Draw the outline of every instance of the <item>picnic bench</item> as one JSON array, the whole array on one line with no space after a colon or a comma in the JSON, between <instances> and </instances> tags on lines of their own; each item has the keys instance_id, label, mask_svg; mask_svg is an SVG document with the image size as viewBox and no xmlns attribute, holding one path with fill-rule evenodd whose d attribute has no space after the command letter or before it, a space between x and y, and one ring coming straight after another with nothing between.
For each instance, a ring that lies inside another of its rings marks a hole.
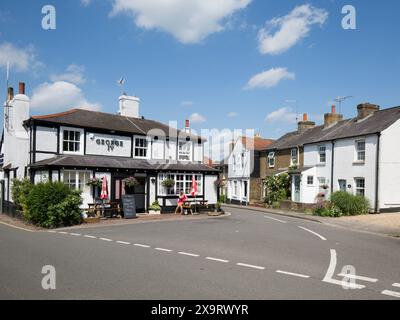
<instances>
[{"instance_id":1,"label":"picnic bench","mask_svg":"<svg viewBox=\"0 0 400 320\"><path fill-rule=\"evenodd\" d=\"M194 214L193 210L193 208L195 212L199 212L205 209L208 209L208 200L203 200L191 199L183 202L183 204L182 208L185 213L185 210L189 211L192 215Z\"/></svg>"},{"instance_id":2,"label":"picnic bench","mask_svg":"<svg viewBox=\"0 0 400 320\"><path fill-rule=\"evenodd\" d=\"M123 210L120 203L118 202L109 202L107 203L92 203L88 204L88 206L87 213L89 217L105 217L110 218L116 216L122 216Z\"/></svg>"}]
</instances>

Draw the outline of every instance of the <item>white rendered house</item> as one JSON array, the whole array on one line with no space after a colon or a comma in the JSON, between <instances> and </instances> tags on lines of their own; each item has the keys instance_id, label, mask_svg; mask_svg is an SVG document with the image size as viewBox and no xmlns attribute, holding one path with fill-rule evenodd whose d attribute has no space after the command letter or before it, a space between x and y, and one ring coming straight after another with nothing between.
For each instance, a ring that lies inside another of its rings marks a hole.
<instances>
[{"instance_id":1,"label":"white rendered house","mask_svg":"<svg viewBox=\"0 0 400 320\"><path fill-rule=\"evenodd\" d=\"M55 114L31 116L29 108L30 102L29 98L25 93L25 84L20 84L19 94L13 96L11 91L8 99L0 149L2 162L1 177L3 188L3 200L12 202L11 190L13 178L29 178L36 183L48 181L62 181L71 187L82 190L84 206L95 201L99 190L86 184L91 177L107 178L111 201L120 201L124 193L123 179L129 176L135 176L140 184L135 189L135 195L138 212L145 211L156 199L166 211L175 207L180 190L189 195L193 176L198 184L197 199L207 200L210 205L217 204L217 189L215 185L219 172L203 163L205 139L191 133L188 120L184 130L178 130L157 121L144 119L139 113L139 98L125 95L119 97L119 112L114 114L78 109L74 109ZM175 185L167 189L161 182L166 179L175 180Z\"/></svg>"}]
</instances>

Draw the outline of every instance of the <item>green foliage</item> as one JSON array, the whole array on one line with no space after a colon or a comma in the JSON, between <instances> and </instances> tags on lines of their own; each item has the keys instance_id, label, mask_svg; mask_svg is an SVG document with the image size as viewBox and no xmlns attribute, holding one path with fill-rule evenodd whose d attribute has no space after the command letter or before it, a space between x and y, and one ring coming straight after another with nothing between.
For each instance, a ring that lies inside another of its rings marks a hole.
<instances>
[{"instance_id":1,"label":"green foliage","mask_svg":"<svg viewBox=\"0 0 400 320\"><path fill-rule=\"evenodd\" d=\"M288 198L288 196L290 188L290 176L287 174L280 174L282 175L268 177L266 180L265 185L267 190L267 194L265 198L265 202L271 205L276 202L279 202Z\"/></svg>"},{"instance_id":2,"label":"green foliage","mask_svg":"<svg viewBox=\"0 0 400 320\"><path fill-rule=\"evenodd\" d=\"M275 209L279 209L280 207L280 202L278 201L272 203L272 208Z\"/></svg>"},{"instance_id":3,"label":"green foliage","mask_svg":"<svg viewBox=\"0 0 400 320\"><path fill-rule=\"evenodd\" d=\"M319 207L316 209L315 210L313 214L317 216L326 217L339 217L343 216L343 214L341 210L337 207L333 205L329 204L328 205Z\"/></svg>"},{"instance_id":4,"label":"green foliage","mask_svg":"<svg viewBox=\"0 0 400 320\"><path fill-rule=\"evenodd\" d=\"M172 179L167 179L162 182L162 186L166 187L167 188L171 188L175 186L175 181Z\"/></svg>"},{"instance_id":5,"label":"green foliage","mask_svg":"<svg viewBox=\"0 0 400 320\"><path fill-rule=\"evenodd\" d=\"M362 196L356 196L344 191L339 191L331 194L331 203L339 209L344 215L349 216L355 215L368 214L370 207L370 203L368 199Z\"/></svg>"},{"instance_id":6,"label":"green foliage","mask_svg":"<svg viewBox=\"0 0 400 320\"><path fill-rule=\"evenodd\" d=\"M154 201L150 207L149 206L149 210L160 211L161 211L161 207L158 201Z\"/></svg>"},{"instance_id":7,"label":"green foliage","mask_svg":"<svg viewBox=\"0 0 400 320\"><path fill-rule=\"evenodd\" d=\"M33 185L29 179L26 178L22 180L17 179L13 179L12 187L11 191L13 200L15 205L20 209L23 209L25 205L27 196L28 196L33 186Z\"/></svg>"},{"instance_id":8,"label":"green foliage","mask_svg":"<svg viewBox=\"0 0 400 320\"><path fill-rule=\"evenodd\" d=\"M218 202L222 203L226 203L227 199L226 195L220 195L218 201Z\"/></svg>"},{"instance_id":9,"label":"green foliage","mask_svg":"<svg viewBox=\"0 0 400 320\"><path fill-rule=\"evenodd\" d=\"M61 182L48 182L46 183L41 183L33 186L26 199L26 207L24 211L24 215L27 220L38 226L48 228L73 225L81 222L81 211L80 206L82 203L81 192L69 188L68 186Z\"/></svg>"}]
</instances>

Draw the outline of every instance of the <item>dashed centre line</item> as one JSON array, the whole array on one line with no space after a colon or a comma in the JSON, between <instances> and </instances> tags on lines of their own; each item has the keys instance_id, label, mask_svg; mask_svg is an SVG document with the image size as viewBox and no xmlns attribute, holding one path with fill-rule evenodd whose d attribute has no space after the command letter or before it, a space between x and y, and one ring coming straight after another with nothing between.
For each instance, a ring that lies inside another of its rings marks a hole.
<instances>
[{"instance_id":1,"label":"dashed centre line","mask_svg":"<svg viewBox=\"0 0 400 320\"><path fill-rule=\"evenodd\" d=\"M216 258L210 257L206 257L205 259L213 261L225 263L229 263L229 260L227 260Z\"/></svg>"},{"instance_id":2,"label":"dashed centre line","mask_svg":"<svg viewBox=\"0 0 400 320\"><path fill-rule=\"evenodd\" d=\"M159 251L168 252L172 252L173 250L162 248L155 248L155 250Z\"/></svg>"},{"instance_id":3,"label":"dashed centre line","mask_svg":"<svg viewBox=\"0 0 400 320\"><path fill-rule=\"evenodd\" d=\"M313 231L308 229L301 226L298 226L299 228L304 230L310 233L315 235L321 239L321 240L326 241L327 241L327 239L319 234Z\"/></svg>"},{"instance_id":4,"label":"dashed centre line","mask_svg":"<svg viewBox=\"0 0 400 320\"><path fill-rule=\"evenodd\" d=\"M81 234L77 233L70 233L70 235L75 236L81 236Z\"/></svg>"},{"instance_id":5,"label":"dashed centre line","mask_svg":"<svg viewBox=\"0 0 400 320\"><path fill-rule=\"evenodd\" d=\"M296 273L288 272L286 271L278 270L275 272L282 274L293 276L301 278L310 278L310 276Z\"/></svg>"},{"instance_id":6,"label":"dashed centre line","mask_svg":"<svg viewBox=\"0 0 400 320\"><path fill-rule=\"evenodd\" d=\"M151 246L142 244L136 243L135 243L134 246L145 248L151 248L149 247Z\"/></svg>"},{"instance_id":7,"label":"dashed centre line","mask_svg":"<svg viewBox=\"0 0 400 320\"><path fill-rule=\"evenodd\" d=\"M192 253L182 252L178 252L178 254L189 256L194 257L199 257L200 255Z\"/></svg>"},{"instance_id":8,"label":"dashed centre line","mask_svg":"<svg viewBox=\"0 0 400 320\"><path fill-rule=\"evenodd\" d=\"M100 238L98 239L104 241L108 242L112 242L113 240L112 239L104 238Z\"/></svg>"},{"instance_id":9,"label":"dashed centre line","mask_svg":"<svg viewBox=\"0 0 400 320\"><path fill-rule=\"evenodd\" d=\"M250 268L261 270L265 270L265 267L254 265L242 263L237 263L238 267L239 266Z\"/></svg>"},{"instance_id":10,"label":"dashed centre line","mask_svg":"<svg viewBox=\"0 0 400 320\"><path fill-rule=\"evenodd\" d=\"M393 283L393 285L391 286L398 287L400 288L400 283Z\"/></svg>"},{"instance_id":11,"label":"dashed centre line","mask_svg":"<svg viewBox=\"0 0 400 320\"><path fill-rule=\"evenodd\" d=\"M85 239L86 238L96 239L97 237L90 235L84 235Z\"/></svg>"},{"instance_id":12,"label":"dashed centre line","mask_svg":"<svg viewBox=\"0 0 400 320\"><path fill-rule=\"evenodd\" d=\"M128 245L130 245L130 242L122 241L116 241L116 243Z\"/></svg>"}]
</instances>

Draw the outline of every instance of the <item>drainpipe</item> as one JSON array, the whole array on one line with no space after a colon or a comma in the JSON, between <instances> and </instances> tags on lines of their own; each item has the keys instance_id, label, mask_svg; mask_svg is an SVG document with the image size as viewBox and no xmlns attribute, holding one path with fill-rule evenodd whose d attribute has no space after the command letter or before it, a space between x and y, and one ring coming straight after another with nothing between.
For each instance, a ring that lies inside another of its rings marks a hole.
<instances>
[{"instance_id":1,"label":"drainpipe","mask_svg":"<svg viewBox=\"0 0 400 320\"><path fill-rule=\"evenodd\" d=\"M381 133L378 133L377 136L377 143L376 162L376 168L375 187L375 213L380 213L379 202L379 182L380 162L380 143Z\"/></svg>"},{"instance_id":2,"label":"drainpipe","mask_svg":"<svg viewBox=\"0 0 400 320\"><path fill-rule=\"evenodd\" d=\"M335 141L332 141L332 148L331 165L331 194L333 193L334 181L334 162L335 146Z\"/></svg>"}]
</instances>

